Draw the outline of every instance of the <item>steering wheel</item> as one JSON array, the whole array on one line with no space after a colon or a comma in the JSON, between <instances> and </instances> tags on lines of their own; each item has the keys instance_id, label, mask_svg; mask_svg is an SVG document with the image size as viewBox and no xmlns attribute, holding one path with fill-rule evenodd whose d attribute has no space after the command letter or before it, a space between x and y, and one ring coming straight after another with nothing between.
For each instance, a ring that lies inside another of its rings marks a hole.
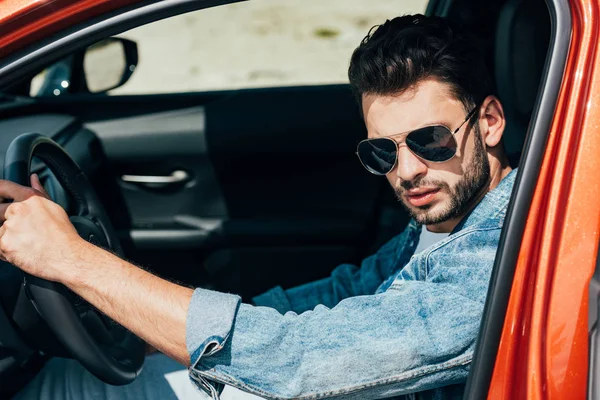
<instances>
[{"instance_id":1,"label":"steering wheel","mask_svg":"<svg viewBox=\"0 0 600 400\"><path fill-rule=\"evenodd\" d=\"M141 372L145 356L145 344L131 333L107 318L61 284L49 281L24 273L24 281L25 291L36 310L54 333L59 341L86 369L104 382L114 385L122 385L132 382ZM32 157L40 158L54 174L61 185L74 201L74 209L70 214L70 219L80 236L92 243L108 249L118 255L123 255L117 236L103 207L92 186L79 167L61 146L48 137L35 133L28 133L19 136L12 141L5 155L4 170L4 179L26 186L30 186L30 172Z\"/></svg>"}]
</instances>

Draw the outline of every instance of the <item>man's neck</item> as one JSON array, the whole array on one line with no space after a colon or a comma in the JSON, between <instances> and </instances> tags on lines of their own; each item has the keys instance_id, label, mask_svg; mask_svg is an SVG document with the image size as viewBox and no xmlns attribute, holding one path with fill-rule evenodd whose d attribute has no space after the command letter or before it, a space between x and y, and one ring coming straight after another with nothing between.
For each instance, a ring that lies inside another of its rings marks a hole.
<instances>
[{"instance_id":1,"label":"man's neck","mask_svg":"<svg viewBox=\"0 0 600 400\"><path fill-rule=\"evenodd\" d=\"M507 164L500 167L502 168L492 168L488 185L485 186L478 195L467 210L458 217L448 220L438 224L426 225L427 230L434 233L447 233L452 232L462 219L472 211L480 202L488 192L496 188L499 184L513 169Z\"/></svg>"}]
</instances>

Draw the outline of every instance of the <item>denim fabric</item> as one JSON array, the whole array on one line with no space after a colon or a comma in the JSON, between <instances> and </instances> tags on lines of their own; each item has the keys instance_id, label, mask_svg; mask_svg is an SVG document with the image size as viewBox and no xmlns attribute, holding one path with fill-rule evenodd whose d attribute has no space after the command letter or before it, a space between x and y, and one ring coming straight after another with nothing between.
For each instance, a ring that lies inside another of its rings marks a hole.
<instances>
[{"instance_id":1,"label":"denim fabric","mask_svg":"<svg viewBox=\"0 0 600 400\"><path fill-rule=\"evenodd\" d=\"M378 253L364 260L361 266L340 265L329 278L288 290L276 288L255 299L255 305L241 304L238 296L196 289L190 304L187 322L187 345L191 357L190 378L215 399L224 385L230 385L266 398L303 399L330 398L364 399L402 396L419 392L419 398L434 399L460 398L471 361L501 230L516 174L514 170L467 215L448 237L418 254L413 254L418 242L421 227L411 221L404 232L383 246Z\"/></svg>"}]
</instances>

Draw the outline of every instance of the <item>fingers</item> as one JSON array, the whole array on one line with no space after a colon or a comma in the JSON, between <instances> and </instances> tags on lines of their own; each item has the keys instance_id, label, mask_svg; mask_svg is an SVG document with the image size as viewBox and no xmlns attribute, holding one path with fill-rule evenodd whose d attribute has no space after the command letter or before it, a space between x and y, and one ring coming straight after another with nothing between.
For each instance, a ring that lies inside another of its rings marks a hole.
<instances>
[{"instance_id":1,"label":"fingers","mask_svg":"<svg viewBox=\"0 0 600 400\"><path fill-rule=\"evenodd\" d=\"M38 192L43 196L48 199L50 199L49 195L41 183L41 182L37 174L32 174L30 178L31 186L32 188Z\"/></svg>"},{"instance_id":2,"label":"fingers","mask_svg":"<svg viewBox=\"0 0 600 400\"><path fill-rule=\"evenodd\" d=\"M32 174L30 178L31 188L26 187L10 181L4 180L0 180L0 202L9 199L16 201L23 201L35 194L38 194L50 200L50 197L36 174Z\"/></svg>"},{"instance_id":3,"label":"fingers","mask_svg":"<svg viewBox=\"0 0 600 400\"><path fill-rule=\"evenodd\" d=\"M1 203L0 206L0 229L2 229L2 225L6 220L6 214L8 207L13 203Z\"/></svg>"},{"instance_id":4,"label":"fingers","mask_svg":"<svg viewBox=\"0 0 600 400\"><path fill-rule=\"evenodd\" d=\"M0 198L7 199L11 199L17 201L22 201L27 199L35 193L32 189L7 180L0 180Z\"/></svg>"},{"instance_id":5,"label":"fingers","mask_svg":"<svg viewBox=\"0 0 600 400\"><path fill-rule=\"evenodd\" d=\"M40 181L38 175L34 173L35 174L31 174L30 179L30 183L32 188L41 192L44 192L45 190Z\"/></svg>"},{"instance_id":6,"label":"fingers","mask_svg":"<svg viewBox=\"0 0 600 400\"><path fill-rule=\"evenodd\" d=\"M4 235L5 231L5 227L4 226L0 226L0 240ZM7 260L1 250L0 251L0 260L6 262Z\"/></svg>"},{"instance_id":7,"label":"fingers","mask_svg":"<svg viewBox=\"0 0 600 400\"><path fill-rule=\"evenodd\" d=\"M2 239L6 231L6 227L2 226L0 226L0 244L4 243ZM7 260L5 255L3 251L3 246L0 245L0 260L1 260L6 262Z\"/></svg>"},{"instance_id":8,"label":"fingers","mask_svg":"<svg viewBox=\"0 0 600 400\"><path fill-rule=\"evenodd\" d=\"M39 195L51 201L50 197L41 183L37 174L32 174L30 178L31 188L23 186L7 180L0 180L0 224L4 223L7 218L7 212L10 206L14 204L28 199L35 195ZM14 202L5 202L6 199L10 200L14 200Z\"/></svg>"}]
</instances>

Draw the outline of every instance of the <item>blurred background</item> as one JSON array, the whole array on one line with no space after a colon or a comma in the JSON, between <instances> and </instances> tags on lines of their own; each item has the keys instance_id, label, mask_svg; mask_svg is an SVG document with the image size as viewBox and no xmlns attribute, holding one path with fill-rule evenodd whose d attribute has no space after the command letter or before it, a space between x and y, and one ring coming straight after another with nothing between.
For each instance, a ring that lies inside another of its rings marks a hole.
<instances>
[{"instance_id":1,"label":"blurred background","mask_svg":"<svg viewBox=\"0 0 600 400\"><path fill-rule=\"evenodd\" d=\"M126 84L109 92L116 94L140 94L197 91L347 82L347 69L350 55L372 26L399 15L425 12L426 0L254 0L199 11L160 21L127 32L119 36L138 42L139 62L136 71ZM310 2L318 3L310 7Z\"/></svg>"}]
</instances>

